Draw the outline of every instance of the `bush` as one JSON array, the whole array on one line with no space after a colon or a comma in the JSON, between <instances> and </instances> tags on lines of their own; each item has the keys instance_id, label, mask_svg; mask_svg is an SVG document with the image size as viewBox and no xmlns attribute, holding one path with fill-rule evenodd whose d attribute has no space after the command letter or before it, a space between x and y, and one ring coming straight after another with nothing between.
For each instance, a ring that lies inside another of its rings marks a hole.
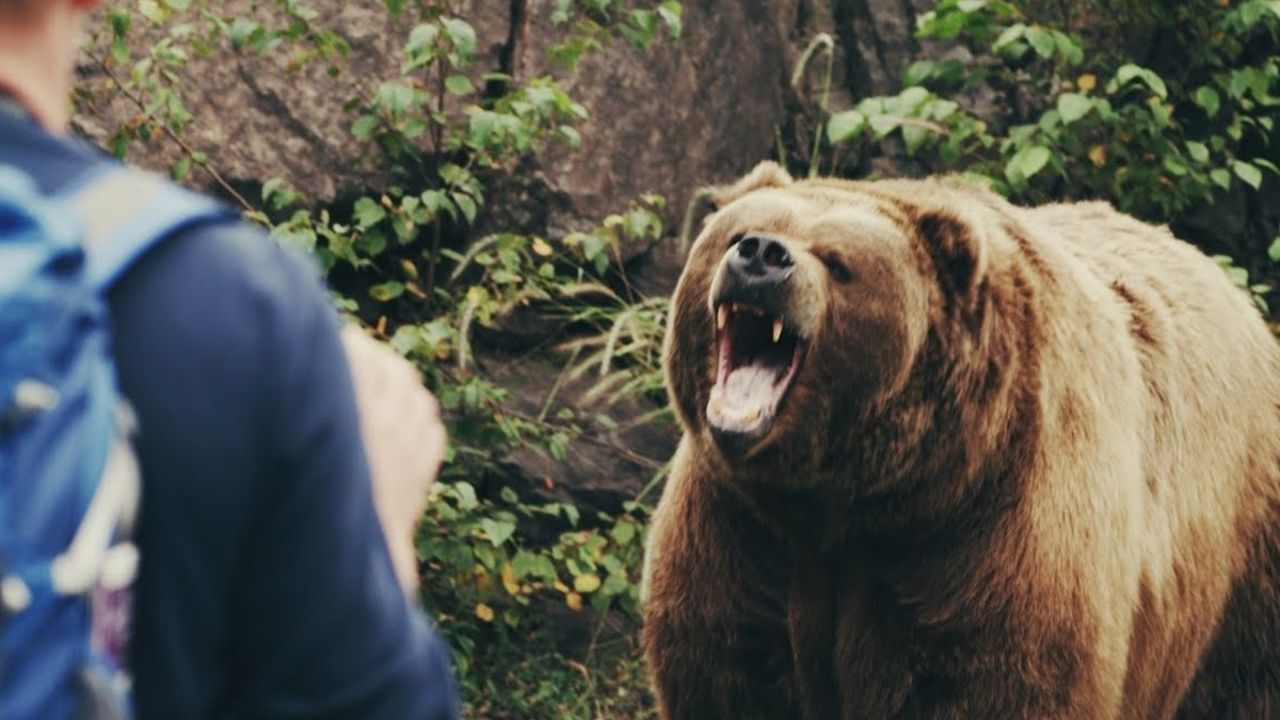
<instances>
[{"instance_id":1,"label":"bush","mask_svg":"<svg viewBox=\"0 0 1280 720\"><path fill-rule=\"evenodd\" d=\"M1149 222L1170 223L1194 207L1209 205L1235 190L1257 195L1268 177L1277 179L1276 126L1280 108L1280 2L1253 0L1233 5L1209 1L1124 7L1142 14L1141 23L1176 39L1175 59L1163 73L1134 61L1122 50L1095 46L1085 36L1032 21L1027 13L1039 4L988 0L942 0L919 20L918 37L941 47L960 45L968 52L918 60L905 71L902 91L894 96L864 98L852 108L827 116L823 99L809 143L814 151L826 143L826 155L809 154L808 173L866 174L873 158L900 154L928 170L962 173L1016 201L1029 204L1068 199L1101 198ZM1253 268L1269 268L1280 256L1280 237L1248 257ZM1239 267L1232 274L1267 312L1268 284L1249 284L1247 271ZM1098 13L1115 10L1078 2L1069 6L1097 27ZM979 87L994 94L982 113L968 109ZM797 69L797 82L803 80L805 67Z\"/></svg>"}]
</instances>

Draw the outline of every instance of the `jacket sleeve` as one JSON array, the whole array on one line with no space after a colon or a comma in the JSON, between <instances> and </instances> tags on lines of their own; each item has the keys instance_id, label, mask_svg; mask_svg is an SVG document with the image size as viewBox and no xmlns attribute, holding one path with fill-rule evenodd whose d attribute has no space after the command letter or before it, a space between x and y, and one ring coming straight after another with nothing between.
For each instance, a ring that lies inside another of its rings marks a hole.
<instances>
[{"instance_id":1,"label":"jacket sleeve","mask_svg":"<svg viewBox=\"0 0 1280 720\"><path fill-rule=\"evenodd\" d=\"M143 558L135 625L135 685L141 717L205 717L221 713L246 718L455 718L459 712L449 655L433 628L398 585L375 511L350 378L330 299L310 263L245 225L193 230L155 251L112 292L122 386L138 409L144 489L139 543Z\"/></svg>"},{"instance_id":2,"label":"jacket sleeve","mask_svg":"<svg viewBox=\"0 0 1280 720\"><path fill-rule=\"evenodd\" d=\"M239 713L247 717L454 718L457 714L452 670L444 647L419 610L410 603L398 584L374 507L348 366L338 335L337 319L326 292L299 258L286 257L296 288L279 299L289 304L288 319L275 334L267 393L273 400L264 410L272 443L264 451L274 475L248 538L244 577L238 589L233 612L233 652Z\"/></svg>"}]
</instances>

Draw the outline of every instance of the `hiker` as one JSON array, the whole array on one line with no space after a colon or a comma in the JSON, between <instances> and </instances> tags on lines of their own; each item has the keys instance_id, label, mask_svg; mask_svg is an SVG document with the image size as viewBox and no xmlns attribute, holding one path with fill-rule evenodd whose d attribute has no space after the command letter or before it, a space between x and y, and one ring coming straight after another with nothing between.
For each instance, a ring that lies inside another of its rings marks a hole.
<instances>
[{"instance_id":1,"label":"hiker","mask_svg":"<svg viewBox=\"0 0 1280 720\"><path fill-rule=\"evenodd\" d=\"M83 22L97 0L0 0L0 186L21 186L15 175L34 182L32 214L55 226L61 201L117 214L112 237L127 235L133 221L140 228L175 226L104 286L119 393L134 411L142 509L132 535L140 562L132 593L127 659L133 712L140 718L285 717L454 718L459 711L448 652L411 598L417 580L411 535L444 450L437 408L414 370L392 352L352 329L342 335L327 292L310 262L282 248L260 230L211 205L204 216L128 217L130 175L104 154L67 136L73 69ZM12 694L36 692L32 682L18 683L24 657L0 657L0 711L15 707ZM7 575L0 592L11 621L31 599L27 587ZM180 189L167 185L158 195L179 198ZM100 259L89 242L87 267Z\"/></svg>"}]
</instances>

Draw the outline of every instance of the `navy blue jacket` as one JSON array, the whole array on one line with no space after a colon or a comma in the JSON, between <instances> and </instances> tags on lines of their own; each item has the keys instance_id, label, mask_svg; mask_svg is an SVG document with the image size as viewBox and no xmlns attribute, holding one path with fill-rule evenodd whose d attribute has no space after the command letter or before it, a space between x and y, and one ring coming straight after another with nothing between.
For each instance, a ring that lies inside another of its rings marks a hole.
<instances>
[{"instance_id":1,"label":"navy blue jacket","mask_svg":"<svg viewBox=\"0 0 1280 720\"><path fill-rule=\"evenodd\" d=\"M137 707L141 718L290 718L431 719L457 717L456 692L447 652L419 610L406 599L396 580L374 508L349 375L330 300L312 265L247 224L226 224L182 230L132 268L109 295L121 385L139 417L143 494L138 541L143 557L136 593L131 649ZM27 119L0 110L0 163L24 169L47 192L55 192L112 159L78 142L48 135Z\"/></svg>"}]
</instances>

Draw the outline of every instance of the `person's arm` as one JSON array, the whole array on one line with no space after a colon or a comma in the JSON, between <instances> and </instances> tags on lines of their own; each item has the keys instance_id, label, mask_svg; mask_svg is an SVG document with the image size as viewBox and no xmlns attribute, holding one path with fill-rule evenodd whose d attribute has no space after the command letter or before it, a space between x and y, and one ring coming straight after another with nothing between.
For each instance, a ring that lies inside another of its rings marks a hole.
<instances>
[{"instance_id":1,"label":"person's arm","mask_svg":"<svg viewBox=\"0 0 1280 720\"><path fill-rule=\"evenodd\" d=\"M436 401L423 387L421 377L415 369L387 346L374 340L354 326L345 326L342 332L343 343L352 372L363 440L372 480L375 504L386 537L394 567L402 585L408 593L416 590L419 581L413 535L425 509L429 490L444 456L446 438Z\"/></svg>"}]
</instances>

